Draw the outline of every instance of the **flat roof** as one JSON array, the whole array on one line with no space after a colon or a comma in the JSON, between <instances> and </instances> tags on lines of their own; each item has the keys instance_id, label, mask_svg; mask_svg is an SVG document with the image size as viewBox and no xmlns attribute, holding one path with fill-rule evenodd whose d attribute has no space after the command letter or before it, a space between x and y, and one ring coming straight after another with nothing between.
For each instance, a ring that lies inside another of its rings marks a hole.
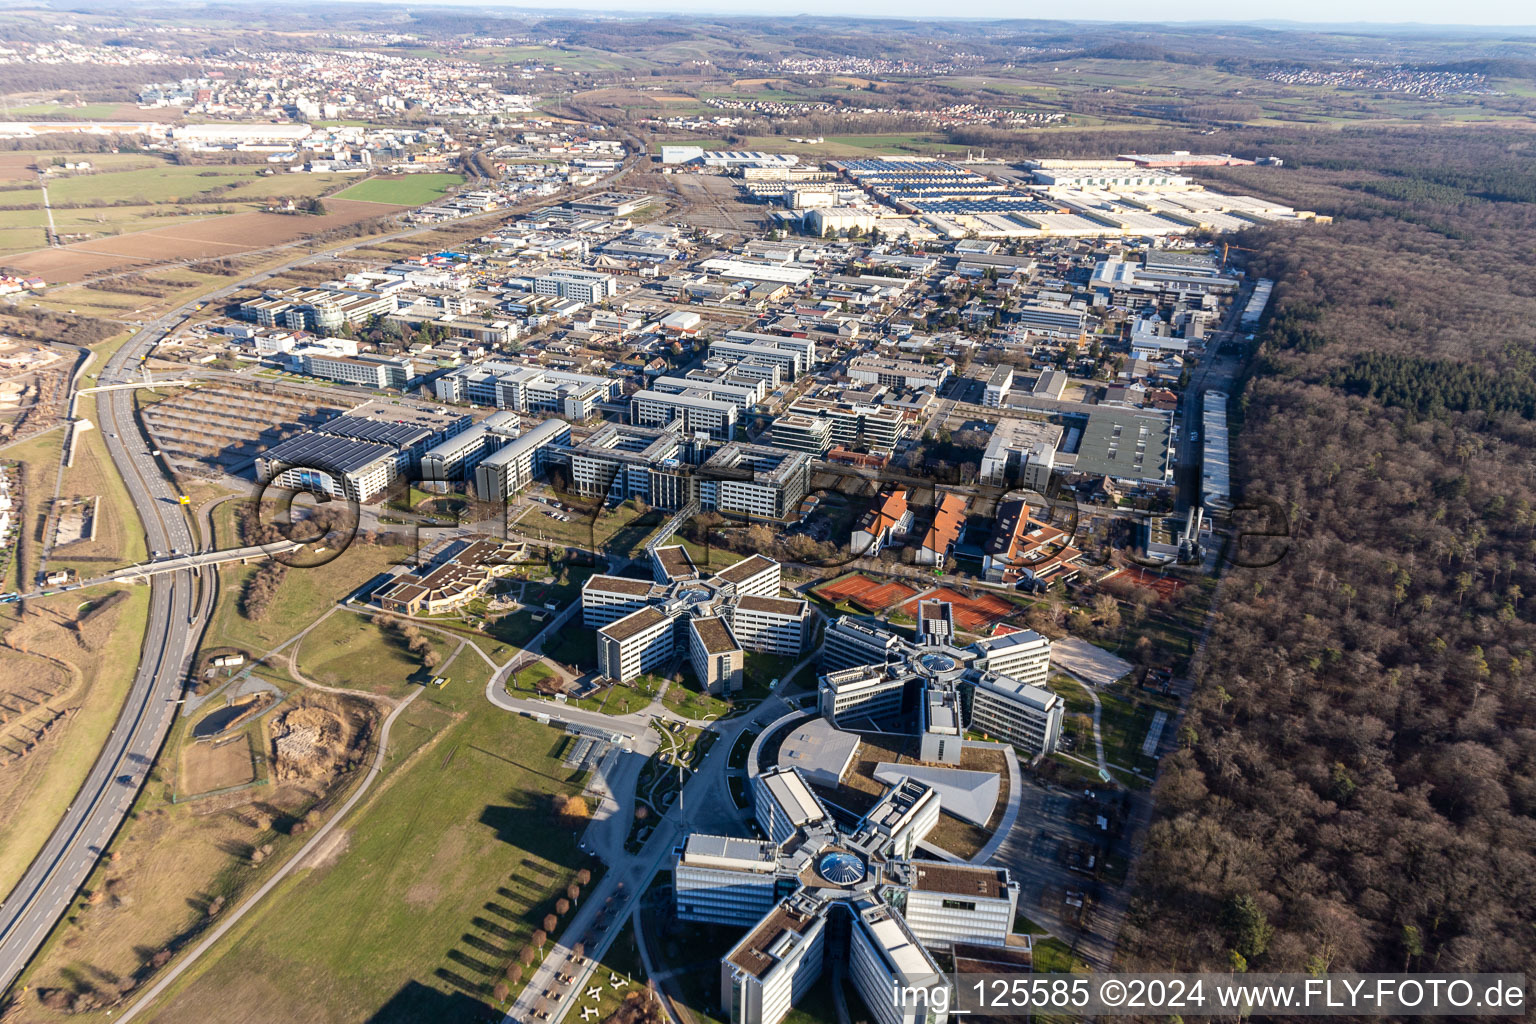
<instances>
[{"instance_id":1,"label":"flat roof","mask_svg":"<svg viewBox=\"0 0 1536 1024\"><path fill-rule=\"evenodd\" d=\"M663 569L672 580L696 576L698 571L684 547L679 545L656 548L654 553Z\"/></svg>"},{"instance_id":2,"label":"flat roof","mask_svg":"<svg viewBox=\"0 0 1536 1024\"><path fill-rule=\"evenodd\" d=\"M769 951L778 945L779 938L787 932L800 935L808 930L818 916L793 909L787 904L780 904L747 935L728 956L729 962L755 978L760 978L779 962L780 957Z\"/></svg>"},{"instance_id":3,"label":"flat roof","mask_svg":"<svg viewBox=\"0 0 1536 1024\"><path fill-rule=\"evenodd\" d=\"M777 865L777 845L767 841L692 832L684 843L683 862L691 864L733 868L752 871L774 870Z\"/></svg>"},{"instance_id":4,"label":"flat roof","mask_svg":"<svg viewBox=\"0 0 1536 1024\"><path fill-rule=\"evenodd\" d=\"M761 572L768 570L780 564L775 561L760 554L755 554L747 558L723 569L715 574L715 578L728 583L737 584Z\"/></svg>"},{"instance_id":5,"label":"flat roof","mask_svg":"<svg viewBox=\"0 0 1536 1024\"><path fill-rule=\"evenodd\" d=\"M636 611L603 627L598 633L619 641L624 641L669 618L656 607L647 607Z\"/></svg>"},{"instance_id":6,"label":"flat roof","mask_svg":"<svg viewBox=\"0 0 1536 1024\"><path fill-rule=\"evenodd\" d=\"M807 603L802 600L746 595L736 599L737 609L775 614L787 617L800 617L804 612Z\"/></svg>"},{"instance_id":7,"label":"flat roof","mask_svg":"<svg viewBox=\"0 0 1536 1024\"><path fill-rule=\"evenodd\" d=\"M857 751L861 741L857 734L837 729L821 717L817 717L790 731L781 744L778 756L779 767L786 769L796 768L807 772L831 775L841 779Z\"/></svg>"},{"instance_id":8,"label":"flat roof","mask_svg":"<svg viewBox=\"0 0 1536 1024\"><path fill-rule=\"evenodd\" d=\"M986 673L975 683L978 690L987 690L1015 703L1022 703L1041 711L1046 711L1062 700L1053 692L1007 676Z\"/></svg>"},{"instance_id":9,"label":"flat roof","mask_svg":"<svg viewBox=\"0 0 1536 1024\"><path fill-rule=\"evenodd\" d=\"M801 777L793 770L782 768L760 776L771 795L789 816L792 823L798 826L807 822L822 820L825 816L824 810Z\"/></svg>"},{"instance_id":10,"label":"flat roof","mask_svg":"<svg viewBox=\"0 0 1536 1024\"><path fill-rule=\"evenodd\" d=\"M311 432L307 432L284 441L265 452L260 458L281 463L288 467L311 468L331 473L345 474L358 472L382 460L400 457L396 449L383 444Z\"/></svg>"},{"instance_id":11,"label":"flat roof","mask_svg":"<svg viewBox=\"0 0 1536 1024\"><path fill-rule=\"evenodd\" d=\"M692 627L699 637L707 653L717 654L740 650L739 646L723 619L715 616L697 617L690 620Z\"/></svg>"},{"instance_id":12,"label":"flat roof","mask_svg":"<svg viewBox=\"0 0 1536 1024\"><path fill-rule=\"evenodd\" d=\"M655 586L652 582L625 577L600 574L596 574L588 578L582 589L639 597L648 597Z\"/></svg>"},{"instance_id":13,"label":"flat roof","mask_svg":"<svg viewBox=\"0 0 1536 1024\"><path fill-rule=\"evenodd\" d=\"M915 888L926 891L973 896L990 899L1002 898L1007 888L1007 873L1005 869L979 866L942 864L927 862L913 862Z\"/></svg>"}]
</instances>

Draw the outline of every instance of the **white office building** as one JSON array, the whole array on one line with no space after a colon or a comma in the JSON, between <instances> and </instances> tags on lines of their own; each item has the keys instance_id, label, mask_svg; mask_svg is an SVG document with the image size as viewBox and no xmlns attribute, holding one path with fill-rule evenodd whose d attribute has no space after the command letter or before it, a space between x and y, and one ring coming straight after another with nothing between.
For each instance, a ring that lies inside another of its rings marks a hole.
<instances>
[{"instance_id":1,"label":"white office building","mask_svg":"<svg viewBox=\"0 0 1536 1024\"><path fill-rule=\"evenodd\" d=\"M598 666L602 676L620 682L627 682L658 667L674 655L674 618L657 607L645 607L599 629L597 634Z\"/></svg>"},{"instance_id":2,"label":"white office building","mask_svg":"<svg viewBox=\"0 0 1536 1024\"><path fill-rule=\"evenodd\" d=\"M887 674L882 666L860 665L828 672L822 675L819 682L819 713L834 725L846 723L866 724L871 720L890 719L902 711L906 678Z\"/></svg>"},{"instance_id":3,"label":"white office building","mask_svg":"<svg viewBox=\"0 0 1536 1024\"><path fill-rule=\"evenodd\" d=\"M514 440L483 458L475 468L476 495L481 501L502 502L526 489L545 471L551 446L569 446L571 437L570 424L557 420L548 420L524 432Z\"/></svg>"},{"instance_id":4,"label":"white office building","mask_svg":"<svg viewBox=\"0 0 1536 1024\"><path fill-rule=\"evenodd\" d=\"M484 457L514 440L520 432L520 416L512 410L500 410L462 432L441 442L424 452L421 457L421 480L426 481L450 482L463 480L471 476L475 468Z\"/></svg>"},{"instance_id":5,"label":"white office building","mask_svg":"<svg viewBox=\"0 0 1536 1024\"><path fill-rule=\"evenodd\" d=\"M781 844L799 829L828 822L831 817L797 770L780 767L764 771L752 779L752 793L755 818L764 835L775 844Z\"/></svg>"},{"instance_id":6,"label":"white office building","mask_svg":"<svg viewBox=\"0 0 1536 1024\"><path fill-rule=\"evenodd\" d=\"M765 596L745 595L737 598L731 605L729 614L732 629L743 646L753 650L798 658L804 651L811 620L810 606L804 600Z\"/></svg>"},{"instance_id":7,"label":"white office building","mask_svg":"<svg viewBox=\"0 0 1536 1024\"><path fill-rule=\"evenodd\" d=\"M974 681L970 726L975 730L1006 741L1034 755L1050 754L1057 749L1064 710L1062 698L1048 689L989 672Z\"/></svg>"},{"instance_id":8,"label":"white office building","mask_svg":"<svg viewBox=\"0 0 1536 1024\"><path fill-rule=\"evenodd\" d=\"M941 863L934 861L914 861L906 867L908 889L900 909L911 930L927 946L952 947L957 943L997 946L1005 946L1016 918L1019 888L1004 868Z\"/></svg>"},{"instance_id":9,"label":"white office building","mask_svg":"<svg viewBox=\"0 0 1536 1024\"><path fill-rule=\"evenodd\" d=\"M760 921L783 896L778 883L778 844L774 842L694 833L687 838L673 868L676 914L682 920L714 924L748 926Z\"/></svg>"},{"instance_id":10,"label":"white office building","mask_svg":"<svg viewBox=\"0 0 1536 1024\"><path fill-rule=\"evenodd\" d=\"M977 667L998 675L1006 676L1032 686L1045 687L1048 680L1051 646L1047 638L1032 630L1022 630L1005 635L984 638L975 642L972 647L978 654Z\"/></svg>"},{"instance_id":11,"label":"white office building","mask_svg":"<svg viewBox=\"0 0 1536 1024\"><path fill-rule=\"evenodd\" d=\"M534 294L570 299L589 304L596 304L618 293L617 279L612 274L568 269L560 269L536 278L534 282Z\"/></svg>"},{"instance_id":12,"label":"white office building","mask_svg":"<svg viewBox=\"0 0 1536 1024\"><path fill-rule=\"evenodd\" d=\"M728 441L733 440L740 407L730 402L710 398L704 389L691 389L685 392L673 394L652 390L636 392L631 398L631 423L640 426L664 426L678 420L682 422L687 433L705 432L716 439Z\"/></svg>"}]
</instances>

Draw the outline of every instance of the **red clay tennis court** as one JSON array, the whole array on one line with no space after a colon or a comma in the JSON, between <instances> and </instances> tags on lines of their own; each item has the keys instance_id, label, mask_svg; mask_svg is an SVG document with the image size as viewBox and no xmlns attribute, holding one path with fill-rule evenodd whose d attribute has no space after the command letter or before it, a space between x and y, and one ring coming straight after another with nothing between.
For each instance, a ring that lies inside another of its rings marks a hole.
<instances>
[{"instance_id":1,"label":"red clay tennis court","mask_svg":"<svg viewBox=\"0 0 1536 1024\"><path fill-rule=\"evenodd\" d=\"M923 594L921 601L936 600L946 601L951 604L957 629L967 632L976 633L1017 611L1013 604L1002 598L991 594L983 593L973 598L948 588L942 588ZM919 601L913 600L903 606L902 611L916 619Z\"/></svg>"},{"instance_id":2,"label":"red clay tennis court","mask_svg":"<svg viewBox=\"0 0 1536 1024\"><path fill-rule=\"evenodd\" d=\"M917 590L903 583L881 581L856 573L814 588L813 594L834 604L846 602L871 613L880 612L908 600L917 594Z\"/></svg>"},{"instance_id":3,"label":"red clay tennis court","mask_svg":"<svg viewBox=\"0 0 1536 1024\"><path fill-rule=\"evenodd\" d=\"M1188 583L1183 580L1160 575L1137 566L1126 566L1114 578L1123 579L1136 585L1153 591L1161 598L1166 599L1178 593Z\"/></svg>"}]
</instances>

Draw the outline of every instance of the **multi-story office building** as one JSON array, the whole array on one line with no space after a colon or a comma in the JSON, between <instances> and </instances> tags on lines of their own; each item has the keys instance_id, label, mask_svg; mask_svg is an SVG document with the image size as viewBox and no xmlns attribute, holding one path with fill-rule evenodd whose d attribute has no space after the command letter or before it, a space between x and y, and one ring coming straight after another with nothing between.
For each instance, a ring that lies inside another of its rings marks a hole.
<instances>
[{"instance_id":1,"label":"multi-story office building","mask_svg":"<svg viewBox=\"0 0 1536 1024\"><path fill-rule=\"evenodd\" d=\"M887 673L882 666L862 665L830 671L821 676L819 687L819 713L835 726L857 722L863 724L893 719L901 714L908 680L904 675Z\"/></svg>"},{"instance_id":2,"label":"multi-story office building","mask_svg":"<svg viewBox=\"0 0 1536 1024\"><path fill-rule=\"evenodd\" d=\"M740 340L734 340L729 336L710 343L709 357L737 364L737 372L741 372L747 364L766 364L776 367L784 380L795 380L812 367L805 348L779 343L792 341L790 339L764 335L752 335ZM814 342L809 354L814 356ZM730 332L734 334L746 334L749 332Z\"/></svg>"},{"instance_id":3,"label":"multi-story office building","mask_svg":"<svg viewBox=\"0 0 1536 1024\"><path fill-rule=\"evenodd\" d=\"M1007 741L1033 754L1050 754L1057 748L1064 708L1060 696L1044 688L988 672L974 680L971 714L971 728Z\"/></svg>"},{"instance_id":4,"label":"multi-story office building","mask_svg":"<svg viewBox=\"0 0 1536 1024\"><path fill-rule=\"evenodd\" d=\"M904 1004L893 998L891 993L901 991L930 993L947 985L941 969L894 908L882 902L868 900L857 903L850 933L848 975L878 1024L943 1024L947 1019L948 998L933 1000L938 1006L914 1001Z\"/></svg>"},{"instance_id":5,"label":"multi-story office building","mask_svg":"<svg viewBox=\"0 0 1536 1024\"><path fill-rule=\"evenodd\" d=\"M778 842L693 833L687 837L673 867L676 915L682 920L724 925L747 926L756 923L789 893L779 877Z\"/></svg>"},{"instance_id":6,"label":"multi-story office building","mask_svg":"<svg viewBox=\"0 0 1536 1024\"><path fill-rule=\"evenodd\" d=\"M812 613L807 602L770 596L778 594L779 564L761 556L753 556L712 577L701 573L681 546L660 546L649 549L656 583L599 574L589 577L582 590L583 623L598 630L601 671L612 680L624 682L676 656L687 656L701 685L710 693L731 694L743 685L746 651L800 655L809 637ZM668 624L665 639L659 639L661 621ZM639 618L641 612L656 613Z\"/></svg>"},{"instance_id":7,"label":"multi-story office building","mask_svg":"<svg viewBox=\"0 0 1536 1024\"><path fill-rule=\"evenodd\" d=\"M845 615L836 620L824 633L822 652L822 670L827 671L870 665L884 666L889 660L903 652L902 641L895 635Z\"/></svg>"},{"instance_id":8,"label":"multi-story office building","mask_svg":"<svg viewBox=\"0 0 1536 1024\"><path fill-rule=\"evenodd\" d=\"M663 589L653 583L628 577L594 574L587 579L581 593L583 624L587 629L597 629L650 605L662 596Z\"/></svg>"},{"instance_id":9,"label":"multi-story office building","mask_svg":"<svg viewBox=\"0 0 1536 1024\"><path fill-rule=\"evenodd\" d=\"M982 638L964 647L954 638L952 611L928 607L942 602L923 602L918 641L907 641L880 627L844 615L826 629L823 640L819 708L829 721L916 715L924 760L955 764L966 727L966 708L960 694L968 687L973 693L969 711L970 726L1012 743L1033 756L1053 752L1058 742L1062 715L1061 699L1047 689L1051 643L1037 633L1025 630L999 637ZM928 628L934 620L944 628Z\"/></svg>"},{"instance_id":10,"label":"multi-story office building","mask_svg":"<svg viewBox=\"0 0 1536 1024\"><path fill-rule=\"evenodd\" d=\"M952 947L957 943L993 946L1005 946L1016 919L1019 887L1005 868L950 864L933 861L913 861L902 869L906 890L899 902L894 900L912 931L925 946Z\"/></svg>"},{"instance_id":11,"label":"multi-story office building","mask_svg":"<svg viewBox=\"0 0 1536 1024\"><path fill-rule=\"evenodd\" d=\"M698 475L698 501L705 510L751 519L784 522L797 515L800 502L809 490L810 474L810 457L802 452L791 452L766 446L732 442L713 454L703 465Z\"/></svg>"},{"instance_id":12,"label":"multi-story office building","mask_svg":"<svg viewBox=\"0 0 1536 1024\"><path fill-rule=\"evenodd\" d=\"M905 859L911 857L918 844L939 821L940 797L938 792L926 783L905 777L892 786L858 824L854 833L878 845L892 856Z\"/></svg>"},{"instance_id":13,"label":"multi-story office building","mask_svg":"<svg viewBox=\"0 0 1536 1024\"><path fill-rule=\"evenodd\" d=\"M685 478L687 465L697 457L698 445L684 433L680 420L658 428L607 423L571 450L571 486L576 493L590 497L602 497L615 502L638 497L659 508L678 508L692 499L692 490Z\"/></svg>"},{"instance_id":14,"label":"multi-story office building","mask_svg":"<svg viewBox=\"0 0 1536 1024\"><path fill-rule=\"evenodd\" d=\"M906 360L890 359L869 355L855 357L849 364L848 375L854 381L916 390L926 388L940 391L950 375L949 366L941 364L927 364Z\"/></svg>"},{"instance_id":15,"label":"multi-story office building","mask_svg":"<svg viewBox=\"0 0 1536 1024\"><path fill-rule=\"evenodd\" d=\"M514 440L483 458L475 468L476 495L483 501L502 502L526 489L546 469L550 449L555 446L564 447L570 445L571 433L569 424L558 420L548 420L524 432Z\"/></svg>"},{"instance_id":16,"label":"multi-story office building","mask_svg":"<svg viewBox=\"0 0 1536 1024\"><path fill-rule=\"evenodd\" d=\"M393 482L416 471L424 451L459 434L472 424L466 415L443 415L413 406L385 406L370 402L345 415L336 417L307 432L285 440L256 458L257 479L283 487L370 502Z\"/></svg>"},{"instance_id":17,"label":"multi-story office building","mask_svg":"<svg viewBox=\"0 0 1536 1024\"><path fill-rule=\"evenodd\" d=\"M1048 679L1051 649L1050 640L1033 630L1021 630L1004 635L979 639L971 646L978 654L976 666L995 674L1009 677L1033 686L1045 687Z\"/></svg>"},{"instance_id":18,"label":"multi-story office building","mask_svg":"<svg viewBox=\"0 0 1536 1024\"><path fill-rule=\"evenodd\" d=\"M578 421L589 416L595 404L616 399L622 390L618 379L549 369L538 365L522 365L499 361L489 361L455 369L433 381L434 394L440 401L465 402L528 413L556 414Z\"/></svg>"},{"instance_id":19,"label":"multi-story office building","mask_svg":"<svg viewBox=\"0 0 1536 1024\"><path fill-rule=\"evenodd\" d=\"M323 287L267 291L260 298L242 302L239 315L265 327L285 327L295 330L304 330L321 335L333 334L347 324L360 325L376 315L384 316L395 312L397 304L395 295L363 290Z\"/></svg>"},{"instance_id":20,"label":"multi-story office building","mask_svg":"<svg viewBox=\"0 0 1536 1024\"><path fill-rule=\"evenodd\" d=\"M781 564L758 553L721 570L715 574L714 581L735 596L777 597L781 588Z\"/></svg>"},{"instance_id":21,"label":"multi-story office building","mask_svg":"<svg viewBox=\"0 0 1536 1024\"><path fill-rule=\"evenodd\" d=\"M748 648L778 655L797 657L803 653L808 637L810 622L810 607L805 601L766 596L743 595L736 598L730 607L730 623L736 637Z\"/></svg>"},{"instance_id":22,"label":"multi-story office building","mask_svg":"<svg viewBox=\"0 0 1536 1024\"><path fill-rule=\"evenodd\" d=\"M818 902L804 894L798 894L771 910L721 961L721 1001L729 1011L729 1024L777 1024L820 978L825 963L824 950L827 916Z\"/></svg>"},{"instance_id":23,"label":"multi-story office building","mask_svg":"<svg viewBox=\"0 0 1536 1024\"><path fill-rule=\"evenodd\" d=\"M823 416L790 412L774 418L770 428L770 438L774 446L808 453L819 458L825 455L832 445L833 424L831 419Z\"/></svg>"},{"instance_id":24,"label":"multi-story office building","mask_svg":"<svg viewBox=\"0 0 1536 1024\"><path fill-rule=\"evenodd\" d=\"M657 667L674 656L674 618L658 607L647 606L597 630L598 666L603 677L623 682L635 678Z\"/></svg>"},{"instance_id":25,"label":"multi-story office building","mask_svg":"<svg viewBox=\"0 0 1536 1024\"><path fill-rule=\"evenodd\" d=\"M441 442L424 452L420 458L422 481L449 482L463 481L471 476L475 468L484 457L515 439L520 431L520 417L515 411L500 410L458 434Z\"/></svg>"},{"instance_id":26,"label":"multi-story office building","mask_svg":"<svg viewBox=\"0 0 1536 1024\"><path fill-rule=\"evenodd\" d=\"M678 393L669 393L652 390L640 391L631 396L631 423L641 426L663 426L676 421L682 422L686 433L706 432L713 438L726 441L733 439L740 408L733 403L708 397L708 392L703 389L691 389Z\"/></svg>"},{"instance_id":27,"label":"multi-story office building","mask_svg":"<svg viewBox=\"0 0 1536 1024\"><path fill-rule=\"evenodd\" d=\"M661 376L651 381L651 390L666 394L698 394L717 401L727 402L736 406L740 415L748 413L762 400L764 389L762 381L726 376L717 376L693 370L687 377Z\"/></svg>"},{"instance_id":28,"label":"multi-story office building","mask_svg":"<svg viewBox=\"0 0 1536 1024\"><path fill-rule=\"evenodd\" d=\"M774 844L782 844L801 829L824 825L831 821L830 814L797 770L779 767L762 772L752 779L751 785L755 818L764 835Z\"/></svg>"},{"instance_id":29,"label":"multi-story office building","mask_svg":"<svg viewBox=\"0 0 1536 1024\"><path fill-rule=\"evenodd\" d=\"M408 454L387 445L313 432L309 432L284 441L263 453L256 461L258 479L280 487L346 498L362 503L370 502L409 470L410 460Z\"/></svg>"},{"instance_id":30,"label":"multi-story office building","mask_svg":"<svg viewBox=\"0 0 1536 1024\"><path fill-rule=\"evenodd\" d=\"M994 408L1000 407L1011 389L1013 384L1014 370L1011 365L1003 364L994 368L989 375L985 387L983 404L987 407Z\"/></svg>"},{"instance_id":31,"label":"multi-story office building","mask_svg":"<svg viewBox=\"0 0 1536 1024\"><path fill-rule=\"evenodd\" d=\"M389 388L402 389L409 387L416 377L415 365L408 359L360 355L356 356L329 355L318 353L304 353L298 358L303 374L337 382L381 389Z\"/></svg>"},{"instance_id":32,"label":"multi-story office building","mask_svg":"<svg viewBox=\"0 0 1536 1024\"><path fill-rule=\"evenodd\" d=\"M823 419L829 424L829 444L857 451L888 451L894 448L906 432L906 421L900 409L879 404L802 397L791 405L787 416ZM809 439L817 437L818 430L790 427L785 436L792 441L798 435Z\"/></svg>"},{"instance_id":33,"label":"multi-story office building","mask_svg":"<svg viewBox=\"0 0 1536 1024\"><path fill-rule=\"evenodd\" d=\"M1047 490L1063 434L1063 427L1045 421L1020 418L1005 418L994 426L979 466L979 477L982 482L998 486L1027 488L1042 492Z\"/></svg>"},{"instance_id":34,"label":"multi-story office building","mask_svg":"<svg viewBox=\"0 0 1536 1024\"><path fill-rule=\"evenodd\" d=\"M700 686L708 693L734 694L742 688L744 675L744 652L728 621L720 616L703 616L687 618L689 660ZM766 600L758 597L746 600Z\"/></svg>"},{"instance_id":35,"label":"multi-story office building","mask_svg":"<svg viewBox=\"0 0 1536 1024\"><path fill-rule=\"evenodd\" d=\"M571 299L590 304L598 303L618 293L617 280L613 275L599 272L560 269L536 278L534 282L534 294Z\"/></svg>"},{"instance_id":36,"label":"multi-story office building","mask_svg":"<svg viewBox=\"0 0 1536 1024\"><path fill-rule=\"evenodd\" d=\"M840 962L879 1024L945 1024L945 980L924 942L952 948L958 941L1005 945L1018 892L1003 869L911 860L901 851L914 848L936 821L937 794L903 775L876 808L879 820L893 822L889 829L865 823L849 834L838 829L796 771L779 769L753 779L754 800L766 841L694 837L677 850L674 869L677 914L684 919L750 926L720 961L721 997L731 1024L778 1024L833 958ZM939 993L932 1001L902 1006L892 995L899 988ZM973 906L969 921L962 918L961 905Z\"/></svg>"}]
</instances>

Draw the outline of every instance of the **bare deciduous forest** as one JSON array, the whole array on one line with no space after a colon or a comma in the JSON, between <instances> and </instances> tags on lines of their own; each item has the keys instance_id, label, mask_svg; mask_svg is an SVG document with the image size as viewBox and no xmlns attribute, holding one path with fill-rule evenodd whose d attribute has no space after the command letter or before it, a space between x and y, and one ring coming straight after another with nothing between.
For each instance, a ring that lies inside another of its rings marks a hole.
<instances>
[{"instance_id":1,"label":"bare deciduous forest","mask_svg":"<svg viewBox=\"0 0 1536 1024\"><path fill-rule=\"evenodd\" d=\"M1536 591L1536 269L1531 266L1536 148L1524 132L1424 131L1328 134L1275 149L1290 165L1283 175L1233 168L1218 177L1340 218L1332 225L1249 233L1253 269L1278 281L1253 370L1239 406L1234 456L1247 497L1274 500L1291 520L1288 551L1273 568L1230 570L1178 753L1165 760L1137 891L1126 956L1138 966L1266 970L1528 970L1536 947L1530 912L1536 897Z\"/></svg>"}]
</instances>

